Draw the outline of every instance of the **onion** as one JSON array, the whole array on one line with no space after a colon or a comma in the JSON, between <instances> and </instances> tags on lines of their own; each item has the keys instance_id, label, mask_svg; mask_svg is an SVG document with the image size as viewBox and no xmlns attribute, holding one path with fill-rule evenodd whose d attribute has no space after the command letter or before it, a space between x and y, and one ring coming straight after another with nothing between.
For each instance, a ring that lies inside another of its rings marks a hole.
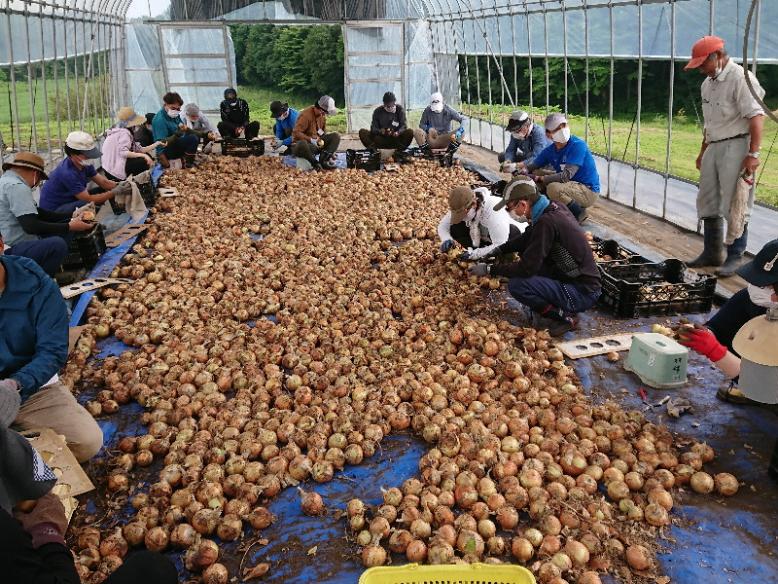
<instances>
[{"instance_id":1,"label":"onion","mask_svg":"<svg viewBox=\"0 0 778 584\"><path fill-rule=\"evenodd\" d=\"M377 541L382 539L388 535L390 531L390 527L389 523L385 518L381 517L376 517L370 522L369 529L370 532Z\"/></svg>"},{"instance_id":2,"label":"onion","mask_svg":"<svg viewBox=\"0 0 778 584\"><path fill-rule=\"evenodd\" d=\"M531 559L535 552L533 545L529 540L521 537L514 537L511 543L511 552L514 557L522 563L525 563Z\"/></svg>"},{"instance_id":3,"label":"onion","mask_svg":"<svg viewBox=\"0 0 778 584\"><path fill-rule=\"evenodd\" d=\"M242 522L238 516L231 514L227 514L218 523L216 530L218 537L224 541L233 541L239 538L242 532Z\"/></svg>"},{"instance_id":4,"label":"onion","mask_svg":"<svg viewBox=\"0 0 778 584\"><path fill-rule=\"evenodd\" d=\"M227 584L229 580L229 573L226 567L219 563L214 563L204 570L202 577L203 584Z\"/></svg>"},{"instance_id":5,"label":"onion","mask_svg":"<svg viewBox=\"0 0 778 584\"><path fill-rule=\"evenodd\" d=\"M632 569L640 572L648 570L651 566L652 561L650 552L644 547L640 545L631 545L626 550L625 556L628 564Z\"/></svg>"},{"instance_id":6,"label":"onion","mask_svg":"<svg viewBox=\"0 0 778 584\"><path fill-rule=\"evenodd\" d=\"M450 544L442 542L436 542L429 547L428 552L428 559L429 563L434 565L447 564L451 563L455 554L454 549Z\"/></svg>"},{"instance_id":7,"label":"onion","mask_svg":"<svg viewBox=\"0 0 778 584\"><path fill-rule=\"evenodd\" d=\"M690 483L692 490L701 494L707 494L713 491L715 485L714 480L709 474L701 471L697 471L691 476Z\"/></svg>"},{"instance_id":8,"label":"onion","mask_svg":"<svg viewBox=\"0 0 778 584\"><path fill-rule=\"evenodd\" d=\"M122 534L124 538L130 546L137 546L143 543L146 532L146 525L136 521L126 524L122 529Z\"/></svg>"},{"instance_id":9,"label":"onion","mask_svg":"<svg viewBox=\"0 0 778 584\"><path fill-rule=\"evenodd\" d=\"M430 524L422 519L415 519L411 524L409 529L414 538L419 539L424 539L428 538L431 534L431 528Z\"/></svg>"},{"instance_id":10,"label":"onion","mask_svg":"<svg viewBox=\"0 0 778 584\"><path fill-rule=\"evenodd\" d=\"M484 549L484 540L480 534L471 530L463 530L458 533L456 544L456 549L464 554L471 554L479 558L483 555Z\"/></svg>"},{"instance_id":11,"label":"onion","mask_svg":"<svg viewBox=\"0 0 778 584\"><path fill-rule=\"evenodd\" d=\"M405 553L409 562L420 563L426 559L427 555L427 547L423 541L416 539L414 539L407 544Z\"/></svg>"},{"instance_id":12,"label":"onion","mask_svg":"<svg viewBox=\"0 0 778 584\"><path fill-rule=\"evenodd\" d=\"M116 556L122 558L127 554L128 548L128 544L122 535L120 527L115 532L102 540L99 545L99 552L101 556Z\"/></svg>"},{"instance_id":13,"label":"onion","mask_svg":"<svg viewBox=\"0 0 778 584\"><path fill-rule=\"evenodd\" d=\"M182 523L175 526L170 533L170 542L172 546L178 549L185 549L191 547L195 540L197 533L191 525L187 523Z\"/></svg>"},{"instance_id":14,"label":"onion","mask_svg":"<svg viewBox=\"0 0 778 584\"><path fill-rule=\"evenodd\" d=\"M364 567L369 568L384 565L387 559L387 554L385 549L380 546L375 545L371 545L363 548L361 555L362 562Z\"/></svg>"},{"instance_id":15,"label":"onion","mask_svg":"<svg viewBox=\"0 0 778 584\"><path fill-rule=\"evenodd\" d=\"M597 572L591 571L584 571L579 577L576 584L603 584Z\"/></svg>"},{"instance_id":16,"label":"onion","mask_svg":"<svg viewBox=\"0 0 778 584\"><path fill-rule=\"evenodd\" d=\"M399 529L392 532L388 540L387 547L391 552L401 554L405 553L410 542L415 541L413 536L408 530Z\"/></svg>"},{"instance_id":17,"label":"onion","mask_svg":"<svg viewBox=\"0 0 778 584\"><path fill-rule=\"evenodd\" d=\"M735 476L729 473L719 473L714 476L714 483L717 493L724 496L732 496L736 494L739 488L739 483Z\"/></svg>"},{"instance_id":18,"label":"onion","mask_svg":"<svg viewBox=\"0 0 778 584\"><path fill-rule=\"evenodd\" d=\"M361 500L357 499L352 499L348 501L346 509L348 516L352 517L358 515L364 515L366 509L365 505Z\"/></svg>"},{"instance_id":19,"label":"onion","mask_svg":"<svg viewBox=\"0 0 778 584\"><path fill-rule=\"evenodd\" d=\"M668 525L670 521L666 508L656 503L652 503L647 505L644 512L646 521L651 525L659 527L661 526Z\"/></svg>"},{"instance_id":20,"label":"onion","mask_svg":"<svg viewBox=\"0 0 778 584\"><path fill-rule=\"evenodd\" d=\"M660 487L650 490L647 496L649 502L658 504L667 510L671 510L673 506L673 499L669 492Z\"/></svg>"},{"instance_id":21,"label":"onion","mask_svg":"<svg viewBox=\"0 0 778 584\"><path fill-rule=\"evenodd\" d=\"M219 555L219 549L217 545L214 541L208 539L204 539L190 548L185 557L185 564L187 568L192 571L200 571L215 563L218 559Z\"/></svg>"},{"instance_id":22,"label":"onion","mask_svg":"<svg viewBox=\"0 0 778 584\"><path fill-rule=\"evenodd\" d=\"M305 491L301 488L297 487L301 497L301 507L304 514L311 516L317 516L323 514L325 510L324 502L319 494L313 491Z\"/></svg>"},{"instance_id":23,"label":"onion","mask_svg":"<svg viewBox=\"0 0 778 584\"><path fill-rule=\"evenodd\" d=\"M568 539L564 548L565 552L569 557L574 565L577 567L582 567L588 564L590 557L589 549L582 543L572 539Z\"/></svg>"},{"instance_id":24,"label":"onion","mask_svg":"<svg viewBox=\"0 0 778 584\"><path fill-rule=\"evenodd\" d=\"M145 545L148 550L154 552L159 552L163 551L167 548L169 541L169 536L167 531L161 527L154 527L146 532L144 540Z\"/></svg>"},{"instance_id":25,"label":"onion","mask_svg":"<svg viewBox=\"0 0 778 584\"><path fill-rule=\"evenodd\" d=\"M266 507L256 507L250 512L248 519L254 529L264 529L270 526L275 520L274 516Z\"/></svg>"},{"instance_id":26,"label":"onion","mask_svg":"<svg viewBox=\"0 0 778 584\"><path fill-rule=\"evenodd\" d=\"M218 510L212 509L201 509L192 516L191 523L194 529L201 535L208 535L213 534L217 526L220 513Z\"/></svg>"}]
</instances>

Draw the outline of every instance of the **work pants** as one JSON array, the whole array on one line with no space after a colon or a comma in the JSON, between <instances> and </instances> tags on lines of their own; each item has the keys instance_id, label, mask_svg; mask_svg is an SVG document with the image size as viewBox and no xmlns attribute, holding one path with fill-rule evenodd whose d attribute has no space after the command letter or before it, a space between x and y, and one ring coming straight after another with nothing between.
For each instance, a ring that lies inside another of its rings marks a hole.
<instances>
[{"instance_id":1,"label":"work pants","mask_svg":"<svg viewBox=\"0 0 778 584\"><path fill-rule=\"evenodd\" d=\"M444 149L448 147L452 140L453 132L438 133L436 130L432 129L428 132L418 128L413 131L415 139L418 145L422 147L425 143L429 143L431 149Z\"/></svg>"},{"instance_id":2,"label":"work pants","mask_svg":"<svg viewBox=\"0 0 778 584\"><path fill-rule=\"evenodd\" d=\"M748 152L750 145L750 136L741 137L709 144L703 156L701 165L699 186L697 198L698 219L722 217L729 221L729 215L731 203L736 191L738 179L742 171L742 163ZM749 194L745 222L748 223L754 204L755 190L753 186Z\"/></svg>"},{"instance_id":3,"label":"work pants","mask_svg":"<svg viewBox=\"0 0 778 584\"><path fill-rule=\"evenodd\" d=\"M68 253L68 242L64 238L57 236L51 236L36 240L18 242L13 246L5 251L5 255L18 256L29 258L36 262L48 275L53 277L60 269L63 261Z\"/></svg>"},{"instance_id":4,"label":"work pants","mask_svg":"<svg viewBox=\"0 0 778 584\"><path fill-rule=\"evenodd\" d=\"M596 203L598 196L599 195L581 183L574 181L566 182L553 182L546 185L546 194L550 200L562 203L566 206L575 201L579 205L584 208L590 207Z\"/></svg>"},{"instance_id":5,"label":"work pants","mask_svg":"<svg viewBox=\"0 0 778 584\"><path fill-rule=\"evenodd\" d=\"M125 164L125 168L126 178L123 179L115 176L103 169L102 172L106 178L118 183L129 177L143 173L150 168L146 163L145 159L141 158L128 158ZM105 192L102 189L101 192Z\"/></svg>"},{"instance_id":6,"label":"work pants","mask_svg":"<svg viewBox=\"0 0 778 584\"><path fill-rule=\"evenodd\" d=\"M464 221L450 225L449 231L452 239L465 248L471 248L475 247L470 234L470 230ZM514 225L510 225L509 230L509 241L521 235L521 232L518 227ZM481 240L479 247L486 247L492 244Z\"/></svg>"},{"instance_id":7,"label":"work pants","mask_svg":"<svg viewBox=\"0 0 778 584\"><path fill-rule=\"evenodd\" d=\"M193 133L187 133L180 136L170 144L163 149L160 153L166 156L168 160L180 159L187 155L194 155L197 153L197 149L199 142L199 137Z\"/></svg>"},{"instance_id":8,"label":"work pants","mask_svg":"<svg viewBox=\"0 0 778 584\"><path fill-rule=\"evenodd\" d=\"M103 433L96 421L76 400L69 388L57 381L40 389L22 403L12 427L21 431L48 428L64 436L68 446L78 461L83 463L95 456L103 446Z\"/></svg>"},{"instance_id":9,"label":"work pants","mask_svg":"<svg viewBox=\"0 0 778 584\"><path fill-rule=\"evenodd\" d=\"M366 148L404 150L410 146L414 136L413 130L407 129L399 133L398 137L379 134L373 134L370 130L364 129L359 130L359 137L361 141Z\"/></svg>"},{"instance_id":10,"label":"work pants","mask_svg":"<svg viewBox=\"0 0 778 584\"><path fill-rule=\"evenodd\" d=\"M260 123L257 121L251 122L245 125L236 124L226 121L222 121L217 124L218 130L222 137L229 138L236 138L241 137L236 133L239 128L244 128L244 133L242 137L248 140L252 139L258 136L260 128Z\"/></svg>"},{"instance_id":11,"label":"work pants","mask_svg":"<svg viewBox=\"0 0 778 584\"><path fill-rule=\"evenodd\" d=\"M314 157L321 152L327 152L331 154L335 153L340 143L340 135L334 132L320 136L324 145L320 148L313 144L308 140L299 141L294 143L292 147L292 154L297 157L303 158L309 162L313 167L318 163Z\"/></svg>"},{"instance_id":12,"label":"work pants","mask_svg":"<svg viewBox=\"0 0 778 584\"><path fill-rule=\"evenodd\" d=\"M550 305L556 308L561 309L567 314L575 314L585 311L594 306L600 295L600 290L592 291L586 288L579 287L571 283L566 283L544 276L535 275L528 277L515 277L510 279L508 283L508 291L515 299L537 312L542 312Z\"/></svg>"}]
</instances>

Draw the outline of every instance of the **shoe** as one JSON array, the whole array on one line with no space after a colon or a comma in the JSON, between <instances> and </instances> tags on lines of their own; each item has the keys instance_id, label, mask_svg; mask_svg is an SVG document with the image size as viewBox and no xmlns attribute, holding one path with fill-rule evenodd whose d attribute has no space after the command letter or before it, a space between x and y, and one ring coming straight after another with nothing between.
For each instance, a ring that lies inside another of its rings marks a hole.
<instances>
[{"instance_id":1,"label":"shoe","mask_svg":"<svg viewBox=\"0 0 778 584\"><path fill-rule=\"evenodd\" d=\"M588 218L588 211L578 203L575 201L571 201L567 206L570 211L577 220L580 225Z\"/></svg>"},{"instance_id":2,"label":"shoe","mask_svg":"<svg viewBox=\"0 0 778 584\"><path fill-rule=\"evenodd\" d=\"M425 142L419 149L422 154L426 157L430 157L432 153L431 144L430 146L429 142Z\"/></svg>"},{"instance_id":3,"label":"shoe","mask_svg":"<svg viewBox=\"0 0 778 584\"><path fill-rule=\"evenodd\" d=\"M768 404L747 398L735 385L728 385L718 389L716 396L720 400L739 405L749 405L763 408L778 414L778 404Z\"/></svg>"},{"instance_id":4,"label":"shoe","mask_svg":"<svg viewBox=\"0 0 778 584\"><path fill-rule=\"evenodd\" d=\"M725 259L724 254L724 221L721 217L703 218L704 250L697 258L687 262L688 267L717 267L722 265Z\"/></svg>"},{"instance_id":5,"label":"shoe","mask_svg":"<svg viewBox=\"0 0 778 584\"><path fill-rule=\"evenodd\" d=\"M322 169L329 170L335 169L336 165L335 161L334 154L326 151L322 151L319 156L319 164Z\"/></svg>"},{"instance_id":6,"label":"shoe","mask_svg":"<svg viewBox=\"0 0 778 584\"><path fill-rule=\"evenodd\" d=\"M536 319L535 328L540 330L547 329L552 337L559 337L572 330L577 329L577 321L570 317L565 317L562 319L552 318L541 316Z\"/></svg>"},{"instance_id":7,"label":"shoe","mask_svg":"<svg viewBox=\"0 0 778 584\"><path fill-rule=\"evenodd\" d=\"M731 244L727 246L727 252L726 259L723 264L716 272L718 276L723 278L733 276L740 264L747 246L748 234L748 225L746 222L742 235Z\"/></svg>"}]
</instances>

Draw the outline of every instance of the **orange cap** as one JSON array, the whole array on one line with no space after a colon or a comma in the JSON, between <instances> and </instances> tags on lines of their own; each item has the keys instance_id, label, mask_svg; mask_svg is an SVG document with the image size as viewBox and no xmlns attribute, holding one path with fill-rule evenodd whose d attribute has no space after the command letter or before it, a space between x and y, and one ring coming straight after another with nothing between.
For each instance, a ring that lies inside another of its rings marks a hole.
<instances>
[{"instance_id":1,"label":"orange cap","mask_svg":"<svg viewBox=\"0 0 778 584\"><path fill-rule=\"evenodd\" d=\"M686 70L695 69L701 66L707 57L711 54L724 48L724 40L715 36L704 36L693 45L692 50L692 58L684 68Z\"/></svg>"}]
</instances>

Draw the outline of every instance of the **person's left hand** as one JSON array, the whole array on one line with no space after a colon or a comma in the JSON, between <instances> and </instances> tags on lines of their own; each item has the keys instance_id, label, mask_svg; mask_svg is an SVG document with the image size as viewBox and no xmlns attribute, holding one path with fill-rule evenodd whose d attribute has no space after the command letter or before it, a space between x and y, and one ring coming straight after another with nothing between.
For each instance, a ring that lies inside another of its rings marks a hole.
<instances>
[{"instance_id":1,"label":"person's left hand","mask_svg":"<svg viewBox=\"0 0 778 584\"><path fill-rule=\"evenodd\" d=\"M14 516L21 523L24 530L31 535L33 548L38 548L48 543L56 543L65 544L64 537L68 524L64 508L59 498L51 492L38 499L33 509L27 513L16 511Z\"/></svg>"},{"instance_id":2,"label":"person's left hand","mask_svg":"<svg viewBox=\"0 0 778 584\"><path fill-rule=\"evenodd\" d=\"M705 328L692 328L688 329L682 329L679 333L679 343L706 357L715 363L723 358L727 352L727 348L720 343L716 338L713 332Z\"/></svg>"},{"instance_id":3,"label":"person's left hand","mask_svg":"<svg viewBox=\"0 0 778 584\"><path fill-rule=\"evenodd\" d=\"M747 171L753 175L758 167L760 163L759 159L750 156L746 156L743 161L742 165L742 169Z\"/></svg>"},{"instance_id":4,"label":"person's left hand","mask_svg":"<svg viewBox=\"0 0 778 584\"><path fill-rule=\"evenodd\" d=\"M485 263L475 263L468 268L469 273L474 276L482 277L484 276L488 276L488 265Z\"/></svg>"}]
</instances>

